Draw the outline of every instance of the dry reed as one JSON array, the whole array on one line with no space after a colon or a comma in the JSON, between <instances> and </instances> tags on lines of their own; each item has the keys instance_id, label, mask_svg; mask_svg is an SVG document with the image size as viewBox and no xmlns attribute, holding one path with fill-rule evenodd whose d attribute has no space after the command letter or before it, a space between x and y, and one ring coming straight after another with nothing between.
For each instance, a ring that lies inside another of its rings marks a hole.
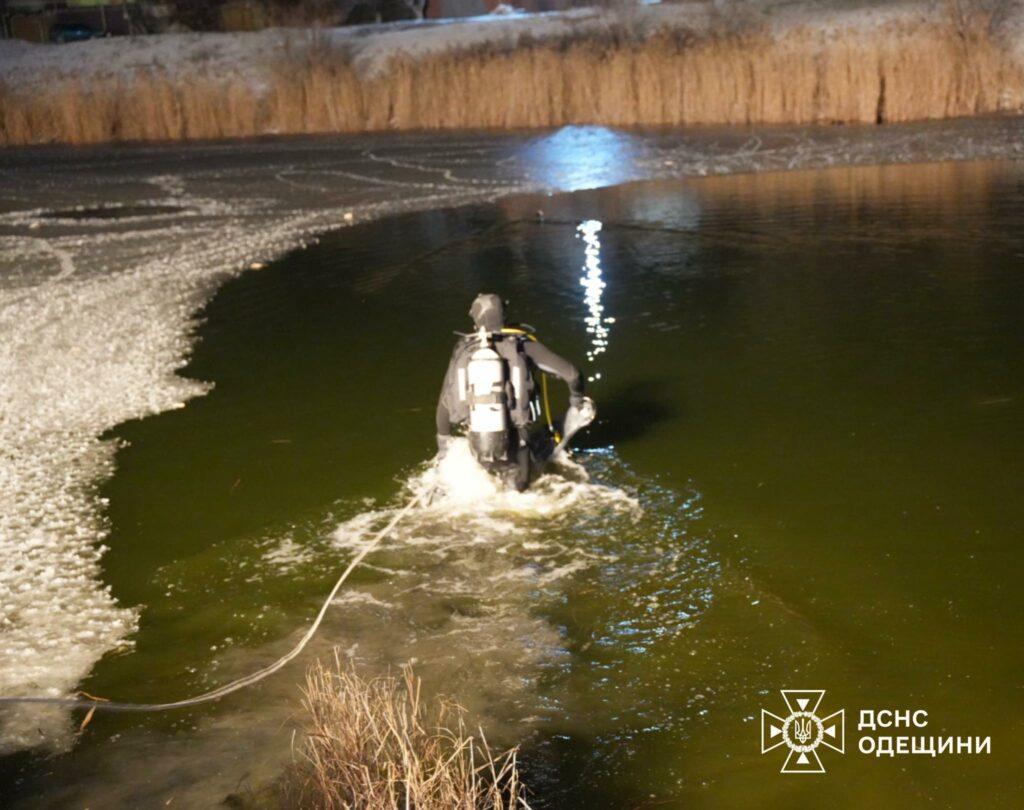
<instances>
[{"instance_id":1,"label":"dry reed","mask_svg":"<svg viewBox=\"0 0 1024 810\"><path fill-rule=\"evenodd\" d=\"M303 705L308 716L302 761L285 782L281 802L284 806L326 808L330 810L392 810L414 807L418 810L509 810L527 806L519 779L515 749L503 754L492 753L481 731L478 739L467 732L464 709L445 699L428 701L422 697L420 681L407 666L401 678L387 677L364 679L338 661L333 669L318 663L308 672Z\"/></svg>"},{"instance_id":2,"label":"dry reed","mask_svg":"<svg viewBox=\"0 0 1024 810\"><path fill-rule=\"evenodd\" d=\"M464 49L419 58L396 56L379 75L362 75L344 54L314 35L275 58L260 89L241 78L163 73L157 69L140 71L130 79L88 84L74 79L54 79L48 91L21 91L0 85L0 145L59 142L76 144L126 140L169 140L277 134L366 132L384 130L554 127L568 124L659 125L882 123L1019 111L1024 107L1024 68L1001 42L987 17L950 17L945 20L894 23L871 32L816 32L798 29L775 35L752 26L713 26L705 31L661 30L641 35L626 25L557 39L522 39L513 47Z\"/></svg>"}]
</instances>

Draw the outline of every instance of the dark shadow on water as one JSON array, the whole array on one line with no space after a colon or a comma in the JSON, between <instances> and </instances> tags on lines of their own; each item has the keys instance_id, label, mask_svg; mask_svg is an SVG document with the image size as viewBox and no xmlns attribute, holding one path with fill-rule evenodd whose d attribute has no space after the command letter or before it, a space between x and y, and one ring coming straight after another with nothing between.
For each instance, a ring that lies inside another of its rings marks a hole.
<instances>
[{"instance_id":1,"label":"dark shadow on water","mask_svg":"<svg viewBox=\"0 0 1024 810\"><path fill-rule=\"evenodd\" d=\"M667 380L641 380L627 386L617 387L602 395L597 403L598 417L594 424L579 433L572 443L580 448L594 448L612 446L631 441L643 436L655 425L680 416L679 402L673 400Z\"/></svg>"},{"instance_id":2,"label":"dark shadow on water","mask_svg":"<svg viewBox=\"0 0 1024 810\"><path fill-rule=\"evenodd\" d=\"M599 807L634 808L643 807L643 801L646 797L630 786L608 785L608 780L601 780L599 789L595 790L595 771L600 765L595 759L594 754L597 741L589 735L558 733L549 733L523 746L520 753L520 775L527 790L527 800L533 810L555 810L559 808L578 808Z\"/></svg>"}]
</instances>

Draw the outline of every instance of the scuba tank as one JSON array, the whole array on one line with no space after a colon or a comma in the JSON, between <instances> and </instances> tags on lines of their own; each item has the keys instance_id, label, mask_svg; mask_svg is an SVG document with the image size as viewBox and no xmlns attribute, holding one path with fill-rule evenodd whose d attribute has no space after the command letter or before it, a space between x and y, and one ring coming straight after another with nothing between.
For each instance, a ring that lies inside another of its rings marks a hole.
<instances>
[{"instance_id":1,"label":"scuba tank","mask_svg":"<svg viewBox=\"0 0 1024 810\"><path fill-rule=\"evenodd\" d=\"M468 429L468 438L473 455L482 463L489 463L505 459L508 455L509 439L509 420L506 393L505 362L492 346L489 334L482 327L479 333L479 347L472 354L466 367L466 390L469 410Z\"/></svg>"}]
</instances>

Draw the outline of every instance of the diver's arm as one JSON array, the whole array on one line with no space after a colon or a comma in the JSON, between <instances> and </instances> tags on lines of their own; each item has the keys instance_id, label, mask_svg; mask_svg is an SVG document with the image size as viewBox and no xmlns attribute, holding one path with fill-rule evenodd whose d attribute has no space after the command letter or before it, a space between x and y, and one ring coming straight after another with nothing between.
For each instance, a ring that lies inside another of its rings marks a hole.
<instances>
[{"instance_id":1,"label":"diver's arm","mask_svg":"<svg viewBox=\"0 0 1024 810\"><path fill-rule=\"evenodd\" d=\"M575 407L579 407L582 403L584 398L584 381L580 372L573 364L556 354L539 342L531 341L525 343L523 349L528 358L542 371L554 375L561 379L568 385L570 394L570 404Z\"/></svg>"}]
</instances>

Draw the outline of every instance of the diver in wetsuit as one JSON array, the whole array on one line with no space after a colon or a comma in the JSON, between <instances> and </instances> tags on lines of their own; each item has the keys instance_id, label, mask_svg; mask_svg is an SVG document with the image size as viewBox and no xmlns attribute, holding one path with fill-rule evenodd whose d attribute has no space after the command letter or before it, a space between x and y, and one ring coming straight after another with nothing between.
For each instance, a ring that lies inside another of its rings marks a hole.
<instances>
[{"instance_id":1,"label":"diver in wetsuit","mask_svg":"<svg viewBox=\"0 0 1024 810\"><path fill-rule=\"evenodd\" d=\"M554 437L539 421L540 410L536 396L538 371L553 374L569 386L570 406L565 423L582 427L594 418L594 405L584 394L584 382L578 368L536 340L526 327L506 327L502 298L493 294L481 294L473 301L470 312L476 332L461 337L454 349L443 384L436 411L437 440L439 449L444 452L450 443L452 425L465 425L474 457L486 468L522 492L555 450Z\"/></svg>"}]
</instances>

